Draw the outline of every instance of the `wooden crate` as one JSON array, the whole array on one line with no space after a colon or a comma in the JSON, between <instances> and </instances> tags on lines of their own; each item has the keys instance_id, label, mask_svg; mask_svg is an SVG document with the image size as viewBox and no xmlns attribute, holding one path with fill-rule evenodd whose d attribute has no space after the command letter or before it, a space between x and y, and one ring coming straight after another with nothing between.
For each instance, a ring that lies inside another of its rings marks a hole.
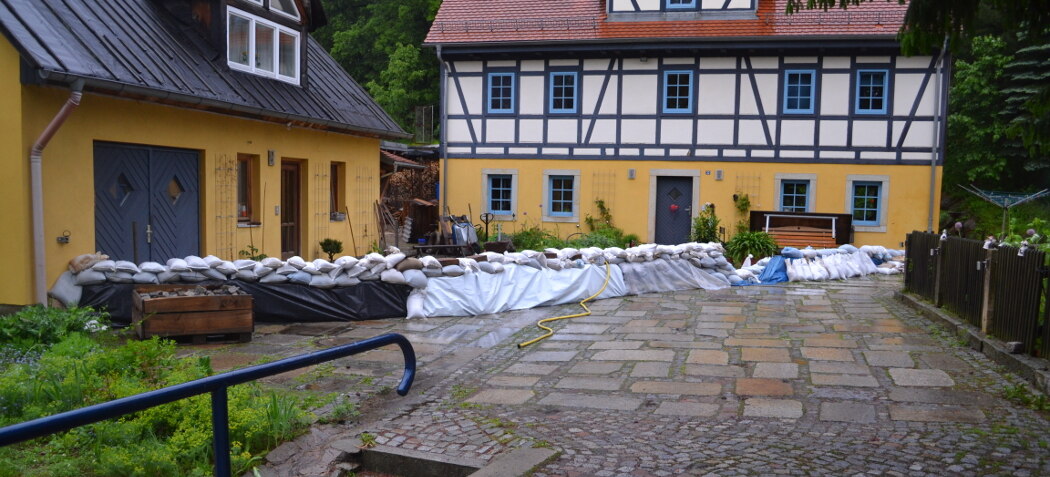
<instances>
[{"instance_id":1,"label":"wooden crate","mask_svg":"<svg viewBox=\"0 0 1050 477\"><path fill-rule=\"evenodd\" d=\"M250 341L254 326L252 310L252 297L248 295L183 296L143 299L139 293L198 288L196 285L142 285L133 288L133 298L132 323L138 338L145 339L153 336L172 337L187 337L194 343L215 342L211 338L222 335L225 341L232 339L243 342ZM219 288L213 285L203 288Z\"/></svg>"}]
</instances>

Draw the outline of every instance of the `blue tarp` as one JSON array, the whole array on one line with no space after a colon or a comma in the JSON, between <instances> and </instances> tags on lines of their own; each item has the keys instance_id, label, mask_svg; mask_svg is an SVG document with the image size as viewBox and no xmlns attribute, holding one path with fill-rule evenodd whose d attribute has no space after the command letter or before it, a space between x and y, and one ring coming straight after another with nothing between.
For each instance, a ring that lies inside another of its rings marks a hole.
<instances>
[{"instance_id":1,"label":"blue tarp","mask_svg":"<svg viewBox=\"0 0 1050 477\"><path fill-rule=\"evenodd\" d=\"M772 257L759 277L761 284L774 284L789 281L786 271L785 259L782 255L777 255Z\"/></svg>"}]
</instances>

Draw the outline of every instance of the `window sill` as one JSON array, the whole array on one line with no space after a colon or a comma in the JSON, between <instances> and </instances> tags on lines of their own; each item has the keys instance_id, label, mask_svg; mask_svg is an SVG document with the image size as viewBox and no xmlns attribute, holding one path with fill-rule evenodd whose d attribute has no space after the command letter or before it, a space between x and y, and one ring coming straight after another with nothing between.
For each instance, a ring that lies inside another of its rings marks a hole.
<instances>
[{"instance_id":1,"label":"window sill","mask_svg":"<svg viewBox=\"0 0 1050 477\"><path fill-rule=\"evenodd\" d=\"M543 222L569 223L575 223L579 222L579 216L551 216L545 215L541 218Z\"/></svg>"},{"instance_id":2,"label":"window sill","mask_svg":"<svg viewBox=\"0 0 1050 477\"><path fill-rule=\"evenodd\" d=\"M237 228L256 228L261 227L261 223L257 222L240 222L237 224Z\"/></svg>"},{"instance_id":3,"label":"window sill","mask_svg":"<svg viewBox=\"0 0 1050 477\"><path fill-rule=\"evenodd\" d=\"M867 232L886 233L886 226L858 225L854 225L854 232Z\"/></svg>"}]
</instances>

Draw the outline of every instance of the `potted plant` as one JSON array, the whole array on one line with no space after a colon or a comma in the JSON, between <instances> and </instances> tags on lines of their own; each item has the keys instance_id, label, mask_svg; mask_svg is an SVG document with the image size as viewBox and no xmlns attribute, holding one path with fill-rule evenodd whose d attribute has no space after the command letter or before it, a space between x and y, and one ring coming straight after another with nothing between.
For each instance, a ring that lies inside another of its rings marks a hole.
<instances>
[{"instance_id":1,"label":"potted plant","mask_svg":"<svg viewBox=\"0 0 1050 477\"><path fill-rule=\"evenodd\" d=\"M328 255L328 260L333 261L336 254L342 253L343 249L342 242L331 238L327 238L320 242L321 250Z\"/></svg>"},{"instance_id":2,"label":"potted plant","mask_svg":"<svg viewBox=\"0 0 1050 477\"><path fill-rule=\"evenodd\" d=\"M757 231L755 232L747 231L736 233L725 245L726 255L739 265L748 255L752 255L756 258L760 258L776 254L779 248L774 238L765 232Z\"/></svg>"}]
</instances>

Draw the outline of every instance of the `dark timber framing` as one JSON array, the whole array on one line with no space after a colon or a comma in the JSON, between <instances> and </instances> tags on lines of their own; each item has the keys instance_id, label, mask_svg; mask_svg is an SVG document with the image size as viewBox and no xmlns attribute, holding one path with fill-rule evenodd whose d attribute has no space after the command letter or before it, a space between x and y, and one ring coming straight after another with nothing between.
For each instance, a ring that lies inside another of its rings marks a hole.
<instances>
[{"instance_id":1,"label":"dark timber framing","mask_svg":"<svg viewBox=\"0 0 1050 477\"><path fill-rule=\"evenodd\" d=\"M918 115L920 104L936 71L935 57L924 67L898 65L899 50L878 42L859 48L815 48L807 41L795 43L764 44L761 50L734 45L732 50L715 51L697 46L667 45L663 55L649 57L652 64L644 69L625 69L625 61L657 52L653 44L635 48L611 48L602 55L594 55L589 45L573 45L574 54L556 53L561 47L546 45L545 51L526 55L510 54L506 47L446 48L445 55L455 92L446 99L451 105L458 101L462 113L448 114L446 128L455 122L459 131L465 122L470 140L463 143L463 136L447 141L449 158L473 158L680 161L882 164L929 164L930 145L905 146L907 136L916 122L933 123L935 115ZM638 75L654 76L657 102L663 102L663 72L670 70L693 70L691 113L666 113L659 106L649 114L625 114L623 107L629 92L624 91L625 78ZM782 114L783 73L792 69L814 70L813 114ZM887 70L886 114L859 114L855 111L857 70L876 69ZM711 75L735 76L733 112L714 114L702 113L700 88ZM515 75L515 113L486 114L488 73L509 71ZM550 73L561 71L577 72L577 108L575 113L550 113L548 102ZM826 86L825 75L848 75L848 91L840 91L847 110L828 115L821 111ZM700 144L698 134L702 120L732 120L731 143ZM782 145L783 121L813 121L813 145ZM623 144L623 120L652 120L654 141L644 144ZM692 120L691 143L662 143L662 119ZM909 108L894 108L898 75L923 75ZM887 129L881 145L853 145L854 129L878 122ZM542 102L539 108L526 108L540 113L524 114L522 102L525 78L541 76L543 97L527 99ZM548 133L551 120L576 120L576 142L551 142ZM488 120L501 119L514 122L513 141L489 142ZM846 137L834 145L821 144L821 124L828 121L845 122ZM742 121L758 121L766 143L741 143ZM542 141L522 142L522 121L542 121ZM596 143L595 139L599 121L615 121L614 139ZM743 114L740 103L746 87L754 97L756 113ZM464 91L462 78L478 78L485 92ZM482 111L469 110L466 94L481 94ZM725 57L733 62L721 68L702 68L703 62ZM455 66L460 61L480 61L482 66L465 72ZM774 75L775 89L763 91L759 84ZM542 60L543 69L521 67L529 60ZM842 58L849 65L827 66L826 59ZM592 60L603 58L608 58L607 66L598 69ZM577 148L593 149L595 154L577 154ZM600 112L613 104L616 112ZM475 122L480 123L480 135L475 129ZM798 61L799 56L816 59ZM887 61L872 62L874 56ZM939 142L943 158L944 141ZM759 57L765 64L753 63ZM609 52L622 53L610 58ZM668 63L667 57L680 60ZM950 74L945 68L944 81Z\"/></svg>"}]
</instances>

